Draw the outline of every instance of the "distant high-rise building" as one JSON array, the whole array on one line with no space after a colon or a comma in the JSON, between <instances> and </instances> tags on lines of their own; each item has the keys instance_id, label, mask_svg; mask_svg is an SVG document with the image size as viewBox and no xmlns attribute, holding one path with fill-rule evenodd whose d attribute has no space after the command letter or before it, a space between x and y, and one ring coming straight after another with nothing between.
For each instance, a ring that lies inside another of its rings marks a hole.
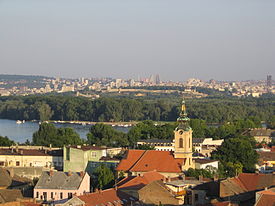
<instances>
[{"instance_id":1,"label":"distant high-rise building","mask_svg":"<svg viewBox=\"0 0 275 206\"><path fill-rule=\"evenodd\" d=\"M155 84L160 84L160 77L158 73L156 76L155 82L157 83Z\"/></svg>"},{"instance_id":2,"label":"distant high-rise building","mask_svg":"<svg viewBox=\"0 0 275 206\"><path fill-rule=\"evenodd\" d=\"M267 79L266 84L268 88L272 87L272 76L271 75L267 75Z\"/></svg>"},{"instance_id":3,"label":"distant high-rise building","mask_svg":"<svg viewBox=\"0 0 275 206\"><path fill-rule=\"evenodd\" d=\"M150 84L151 83L155 83L155 80L154 75L151 75L149 79Z\"/></svg>"}]
</instances>

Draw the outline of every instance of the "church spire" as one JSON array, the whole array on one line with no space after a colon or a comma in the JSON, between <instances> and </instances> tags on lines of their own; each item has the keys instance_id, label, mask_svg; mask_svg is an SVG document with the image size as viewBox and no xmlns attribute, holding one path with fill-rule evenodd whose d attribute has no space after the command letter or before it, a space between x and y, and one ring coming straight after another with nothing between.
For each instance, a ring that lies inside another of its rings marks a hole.
<instances>
[{"instance_id":1,"label":"church spire","mask_svg":"<svg viewBox=\"0 0 275 206\"><path fill-rule=\"evenodd\" d=\"M177 130L180 129L182 129L186 131L190 130L191 128L189 124L190 119L189 119L187 115L185 101L183 100L182 102L180 115L179 116L177 119L177 121L179 124L177 128Z\"/></svg>"}]
</instances>

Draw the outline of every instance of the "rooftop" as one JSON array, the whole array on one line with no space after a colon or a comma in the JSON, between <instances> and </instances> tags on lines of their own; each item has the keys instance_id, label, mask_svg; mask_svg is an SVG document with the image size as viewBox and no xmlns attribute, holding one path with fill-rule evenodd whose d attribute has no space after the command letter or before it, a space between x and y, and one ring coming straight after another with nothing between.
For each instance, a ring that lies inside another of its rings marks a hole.
<instances>
[{"instance_id":1,"label":"rooftop","mask_svg":"<svg viewBox=\"0 0 275 206\"><path fill-rule=\"evenodd\" d=\"M117 186L122 189L125 188L132 188L139 189L143 187L153 181L158 180L163 180L165 177L157 172L153 171L149 172L147 172L142 175L133 177L134 176L127 177L123 179L119 182L118 182Z\"/></svg>"},{"instance_id":2,"label":"rooftop","mask_svg":"<svg viewBox=\"0 0 275 206\"><path fill-rule=\"evenodd\" d=\"M118 206L127 205L132 205L131 202L133 202L137 201L136 199L118 190L116 190L112 188L113 189L109 189L92 193L87 194L80 196L77 197L84 202L85 202L85 206L107 206L114 205Z\"/></svg>"},{"instance_id":3,"label":"rooftop","mask_svg":"<svg viewBox=\"0 0 275 206\"><path fill-rule=\"evenodd\" d=\"M0 155L12 155L29 156L63 156L63 151L62 149L54 150L36 149L25 149L7 148L0 148Z\"/></svg>"},{"instance_id":4,"label":"rooftop","mask_svg":"<svg viewBox=\"0 0 275 206\"><path fill-rule=\"evenodd\" d=\"M80 173L74 172L68 172L48 171L44 171L38 181L35 187L35 189L51 189L70 190L77 190L79 187L84 177L84 174L86 173L78 172Z\"/></svg>"},{"instance_id":5,"label":"rooftop","mask_svg":"<svg viewBox=\"0 0 275 206\"><path fill-rule=\"evenodd\" d=\"M72 148L81 150L85 151L92 150L106 150L107 148L108 147L103 147L88 145L75 145L71 146L67 146L67 148Z\"/></svg>"},{"instance_id":6,"label":"rooftop","mask_svg":"<svg viewBox=\"0 0 275 206\"><path fill-rule=\"evenodd\" d=\"M144 150L128 150L126 156L126 158L121 161L117 168L118 171L122 171L143 172L147 172L151 171L164 172L179 173L182 171L181 167L184 163L186 159L180 158L176 159L173 155L173 152L169 151Z\"/></svg>"}]
</instances>

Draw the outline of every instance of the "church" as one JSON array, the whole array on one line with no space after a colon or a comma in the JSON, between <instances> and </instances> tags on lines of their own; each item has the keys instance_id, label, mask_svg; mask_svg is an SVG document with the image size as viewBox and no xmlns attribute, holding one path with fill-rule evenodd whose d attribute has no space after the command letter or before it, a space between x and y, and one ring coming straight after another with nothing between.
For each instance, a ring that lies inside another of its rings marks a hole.
<instances>
[{"instance_id":1,"label":"church","mask_svg":"<svg viewBox=\"0 0 275 206\"><path fill-rule=\"evenodd\" d=\"M151 171L155 171L167 177L175 177L181 175L183 171L187 170L195 167L192 158L192 129L189 124L190 119L188 118L186 110L185 101L182 101L181 111L179 117L177 118L178 126L174 131L173 147L173 151L142 150L128 150L125 155L124 159L122 159L116 169L118 173L122 173L126 175L133 176L141 175L144 173Z\"/></svg>"}]
</instances>

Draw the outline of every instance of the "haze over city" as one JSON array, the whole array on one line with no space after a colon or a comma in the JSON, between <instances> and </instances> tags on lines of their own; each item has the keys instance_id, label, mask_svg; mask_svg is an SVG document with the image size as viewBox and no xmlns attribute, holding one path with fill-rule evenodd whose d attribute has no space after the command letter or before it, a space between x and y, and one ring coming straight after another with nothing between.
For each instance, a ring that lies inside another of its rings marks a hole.
<instances>
[{"instance_id":1,"label":"haze over city","mask_svg":"<svg viewBox=\"0 0 275 206\"><path fill-rule=\"evenodd\" d=\"M275 66L275 2L271 0L259 1L254 0L234 1L165 1L161 0L155 1L125 1L121 0L113 1L108 0L104 1L33 1L29 0L21 1L13 1L1 0L0 5L0 74L24 74L69 77L100 77L129 78L146 77L152 74L160 74L162 80L183 81L191 77L203 79L232 80L265 79L267 74L275 76L274 70Z\"/></svg>"}]
</instances>

